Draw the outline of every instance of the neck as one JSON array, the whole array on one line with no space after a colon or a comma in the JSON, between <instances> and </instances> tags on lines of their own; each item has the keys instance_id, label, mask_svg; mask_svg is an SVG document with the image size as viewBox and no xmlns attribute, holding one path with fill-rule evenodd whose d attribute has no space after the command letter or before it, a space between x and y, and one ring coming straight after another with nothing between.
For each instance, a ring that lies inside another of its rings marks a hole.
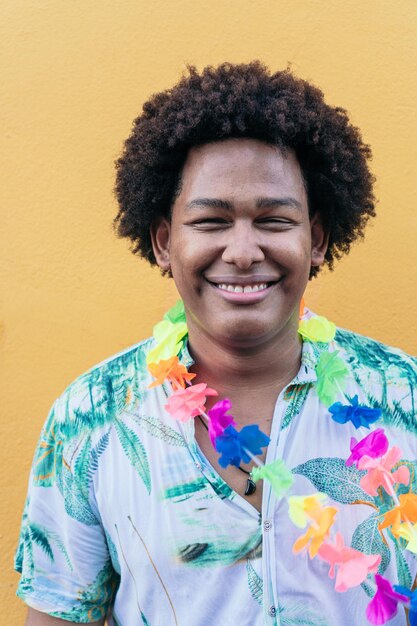
<instances>
[{"instance_id":1,"label":"neck","mask_svg":"<svg viewBox=\"0 0 417 626\"><path fill-rule=\"evenodd\" d=\"M267 394L269 389L271 394L276 396L294 377L298 373L300 365L302 343L295 324L291 324L272 340L256 346L244 347L233 347L215 342L199 328L192 325L189 329L189 345L191 354L194 360L192 371L197 374L196 382L205 382L211 387L215 388L221 397L231 397L237 394L242 394L246 389L252 394L262 391Z\"/></svg>"}]
</instances>

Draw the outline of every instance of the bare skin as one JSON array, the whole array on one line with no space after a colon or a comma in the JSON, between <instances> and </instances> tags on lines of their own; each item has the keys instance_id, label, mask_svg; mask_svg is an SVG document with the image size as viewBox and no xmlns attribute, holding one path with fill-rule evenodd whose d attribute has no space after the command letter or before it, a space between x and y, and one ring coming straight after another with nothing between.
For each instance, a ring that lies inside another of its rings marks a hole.
<instances>
[{"instance_id":1,"label":"bare skin","mask_svg":"<svg viewBox=\"0 0 417 626\"><path fill-rule=\"evenodd\" d=\"M229 366L222 371L222 362L216 372L217 376L213 377L212 368L206 366L210 361L207 354L203 355L198 360L199 368L191 368L198 373L195 382L204 382L217 390L221 398L227 397L231 400L233 408L233 414L238 424L239 429L251 423L257 423L261 431L269 437L271 429L273 413L278 395L298 372L300 363L300 346L295 345L293 351L292 368L290 364L290 358L284 360L289 368L281 380L273 377L269 380L263 366L257 373L255 366L251 367L252 359L248 359L246 366L242 366L243 359L239 359L241 370L234 373ZM200 420L195 420L195 438L201 450L212 466L228 485L259 511L262 507L263 481L258 481L256 492L246 497L245 492L248 477L234 466L221 467L218 461L219 455L213 447L205 429ZM252 469L253 463L246 464L242 462L241 467L248 471ZM206 408L210 408L216 402L217 398L210 398ZM244 379L245 390L242 390L242 372L246 368ZM265 462L266 448L259 458Z\"/></svg>"},{"instance_id":2,"label":"bare skin","mask_svg":"<svg viewBox=\"0 0 417 626\"><path fill-rule=\"evenodd\" d=\"M70 626L73 624L76 626L77 623L71 622L50 616L44 613L42 613L33 609L29 608L25 626L57 626L65 624L65 625ZM98 621L93 623L91 622L91 626L104 626L105 620Z\"/></svg>"}]
</instances>

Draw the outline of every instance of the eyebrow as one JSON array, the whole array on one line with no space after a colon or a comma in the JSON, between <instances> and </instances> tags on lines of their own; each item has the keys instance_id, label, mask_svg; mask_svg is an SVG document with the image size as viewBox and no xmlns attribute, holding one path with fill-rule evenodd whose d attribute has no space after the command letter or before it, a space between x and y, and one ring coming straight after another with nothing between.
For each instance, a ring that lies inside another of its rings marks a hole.
<instances>
[{"instance_id":1,"label":"eyebrow","mask_svg":"<svg viewBox=\"0 0 417 626\"><path fill-rule=\"evenodd\" d=\"M256 207L260 209L267 208L277 208L285 206L289 206L299 210L303 209L300 202L294 198L290 197L277 198L269 197L262 197L257 199L256 203ZM209 208L229 210L233 210L233 204L232 202L216 198L197 198L187 203L185 208L190 209L204 207Z\"/></svg>"}]
</instances>

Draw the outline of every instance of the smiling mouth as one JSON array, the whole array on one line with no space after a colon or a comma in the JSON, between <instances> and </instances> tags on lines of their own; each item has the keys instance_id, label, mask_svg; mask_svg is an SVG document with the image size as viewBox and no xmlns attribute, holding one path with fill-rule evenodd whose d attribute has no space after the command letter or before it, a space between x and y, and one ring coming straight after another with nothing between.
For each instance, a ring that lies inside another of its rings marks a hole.
<instances>
[{"instance_id":1,"label":"smiling mouth","mask_svg":"<svg viewBox=\"0 0 417 626\"><path fill-rule=\"evenodd\" d=\"M278 278L265 276L260 277L256 280L257 277L241 277L234 279L234 277L229 277L232 279L226 282L225 277L218 277L217 281L205 277L206 281L213 287L214 287L221 291L232 294L257 294L261 295L261 292L266 292L266 290L280 282L281 277Z\"/></svg>"},{"instance_id":2,"label":"smiling mouth","mask_svg":"<svg viewBox=\"0 0 417 626\"><path fill-rule=\"evenodd\" d=\"M241 285L221 283L217 284L218 283L212 283L218 288L225 291L237 293L254 293L265 289L273 283L262 283L250 285L244 285L246 286Z\"/></svg>"}]
</instances>

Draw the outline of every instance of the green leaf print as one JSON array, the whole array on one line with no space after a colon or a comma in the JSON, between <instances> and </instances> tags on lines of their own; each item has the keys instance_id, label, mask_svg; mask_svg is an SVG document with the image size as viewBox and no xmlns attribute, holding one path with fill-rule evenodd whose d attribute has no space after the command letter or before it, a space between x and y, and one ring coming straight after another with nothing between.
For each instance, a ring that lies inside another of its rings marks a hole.
<instances>
[{"instance_id":1,"label":"green leaf print","mask_svg":"<svg viewBox=\"0 0 417 626\"><path fill-rule=\"evenodd\" d=\"M110 428L100 439L91 451L90 460L88 468L88 484L90 484L94 474L97 470L100 456L103 454L109 442Z\"/></svg>"},{"instance_id":2,"label":"green leaf print","mask_svg":"<svg viewBox=\"0 0 417 626\"><path fill-rule=\"evenodd\" d=\"M382 559L378 569L379 574L383 574L388 566L391 558L391 554L389 548L383 540L380 532L378 528L380 521L380 517L378 513L372 515L361 523L355 530L352 537L351 547L365 554L381 554Z\"/></svg>"},{"instance_id":3,"label":"green leaf print","mask_svg":"<svg viewBox=\"0 0 417 626\"><path fill-rule=\"evenodd\" d=\"M16 558L16 566L19 571L24 573L24 578L31 579L34 571L34 545L41 549L52 563L55 559L52 546L55 545L64 556L68 567L72 572L73 568L69 556L61 539L55 532L49 530L45 527L36 523L32 522L26 516L25 523L25 527L21 534L19 549ZM22 564L24 564L25 572L22 568Z\"/></svg>"},{"instance_id":4,"label":"green leaf print","mask_svg":"<svg viewBox=\"0 0 417 626\"><path fill-rule=\"evenodd\" d=\"M294 417L299 414L302 408L310 390L310 384L303 384L301 385L294 385L288 389L284 397L284 400L289 402L285 412L281 427L281 431L288 427Z\"/></svg>"},{"instance_id":5,"label":"green leaf print","mask_svg":"<svg viewBox=\"0 0 417 626\"><path fill-rule=\"evenodd\" d=\"M347 467L344 460L340 458L314 458L296 467L292 470L294 474L300 474L310 480L318 491L326 493L332 499L337 502L344 504L352 504L358 501L367 502L374 504L374 498L363 491L359 484L360 479L367 472L357 470L354 465Z\"/></svg>"},{"instance_id":6,"label":"green leaf print","mask_svg":"<svg viewBox=\"0 0 417 626\"><path fill-rule=\"evenodd\" d=\"M140 426L150 434L162 440L170 445L180 446L185 447L186 443L183 437L171 427L162 423L160 419L153 417L142 416L134 418L134 419Z\"/></svg>"},{"instance_id":7,"label":"green leaf print","mask_svg":"<svg viewBox=\"0 0 417 626\"><path fill-rule=\"evenodd\" d=\"M115 419L115 426L121 446L129 459L132 465L136 470L143 481L149 494L151 490L151 482L150 469L145 448L134 431L129 428L126 424L119 419Z\"/></svg>"},{"instance_id":8,"label":"green leaf print","mask_svg":"<svg viewBox=\"0 0 417 626\"><path fill-rule=\"evenodd\" d=\"M88 472L91 454L91 436L86 436L84 443L80 448L74 464L73 475L74 473L74 478L77 482L80 490L83 494L86 499L88 499L88 481L87 483Z\"/></svg>"},{"instance_id":9,"label":"green leaf print","mask_svg":"<svg viewBox=\"0 0 417 626\"><path fill-rule=\"evenodd\" d=\"M251 594L253 598L258 604L262 605L263 585L263 581L261 577L257 573L253 567L250 560L248 558L247 562L246 567L248 579L248 584Z\"/></svg>"},{"instance_id":10,"label":"green leaf print","mask_svg":"<svg viewBox=\"0 0 417 626\"><path fill-rule=\"evenodd\" d=\"M52 563L54 561L54 557L52 548L48 539L48 535L44 528L39 525L34 523L30 523L27 528L27 541L29 541L41 548Z\"/></svg>"},{"instance_id":11,"label":"green leaf print","mask_svg":"<svg viewBox=\"0 0 417 626\"><path fill-rule=\"evenodd\" d=\"M106 529L104 529L107 544L112 565L115 571L120 575L121 571L118 554L117 549L110 535Z\"/></svg>"},{"instance_id":12,"label":"green leaf print","mask_svg":"<svg viewBox=\"0 0 417 626\"><path fill-rule=\"evenodd\" d=\"M163 496L164 499L174 499L180 502L188 499L192 497L195 493L207 489L207 480L203 477L187 483L182 483L166 489Z\"/></svg>"},{"instance_id":13,"label":"green leaf print","mask_svg":"<svg viewBox=\"0 0 417 626\"><path fill-rule=\"evenodd\" d=\"M57 546L59 550L63 555L65 559L67 565L70 570L73 571L73 566L63 541L58 534L53 531L46 531L48 538Z\"/></svg>"},{"instance_id":14,"label":"green leaf print","mask_svg":"<svg viewBox=\"0 0 417 626\"><path fill-rule=\"evenodd\" d=\"M62 464L63 443L58 426L55 422L55 404L49 415L41 434L39 442L35 453L33 465L33 481L35 485L42 487L47 487L51 486L55 483L57 475L61 468Z\"/></svg>"},{"instance_id":15,"label":"green leaf print","mask_svg":"<svg viewBox=\"0 0 417 626\"><path fill-rule=\"evenodd\" d=\"M150 624L148 620L146 618L142 611L141 612L141 617L143 624L143 626L150 626Z\"/></svg>"},{"instance_id":16,"label":"green leaf print","mask_svg":"<svg viewBox=\"0 0 417 626\"><path fill-rule=\"evenodd\" d=\"M295 604L289 605L279 606L279 610L280 626L328 626L328 622L323 617L312 612L307 609L305 603L300 602Z\"/></svg>"},{"instance_id":17,"label":"green leaf print","mask_svg":"<svg viewBox=\"0 0 417 626\"><path fill-rule=\"evenodd\" d=\"M58 487L63 496L65 509L68 514L81 523L92 526L100 524L91 510L88 493L82 480L73 474L71 470L64 464L58 484Z\"/></svg>"},{"instance_id":18,"label":"green leaf print","mask_svg":"<svg viewBox=\"0 0 417 626\"><path fill-rule=\"evenodd\" d=\"M135 379L138 383L141 382L143 383L149 375L147 367L146 358L146 354L153 342L152 337L142 344L142 346L136 351L135 360ZM147 387L144 389L142 384L141 389L136 385L136 390L138 397L142 398L144 394L148 393Z\"/></svg>"},{"instance_id":19,"label":"green leaf print","mask_svg":"<svg viewBox=\"0 0 417 626\"><path fill-rule=\"evenodd\" d=\"M406 465L409 469L410 473L410 481L409 485L404 485L400 484L396 485L397 495L404 493L412 492L413 493L417 493L417 460L412 461L406 460L400 460L396 466Z\"/></svg>"},{"instance_id":20,"label":"green leaf print","mask_svg":"<svg viewBox=\"0 0 417 626\"><path fill-rule=\"evenodd\" d=\"M398 584L406 587L411 588L413 581L411 573L408 565L401 548L397 541L393 538L395 552L396 564L397 566Z\"/></svg>"}]
</instances>

